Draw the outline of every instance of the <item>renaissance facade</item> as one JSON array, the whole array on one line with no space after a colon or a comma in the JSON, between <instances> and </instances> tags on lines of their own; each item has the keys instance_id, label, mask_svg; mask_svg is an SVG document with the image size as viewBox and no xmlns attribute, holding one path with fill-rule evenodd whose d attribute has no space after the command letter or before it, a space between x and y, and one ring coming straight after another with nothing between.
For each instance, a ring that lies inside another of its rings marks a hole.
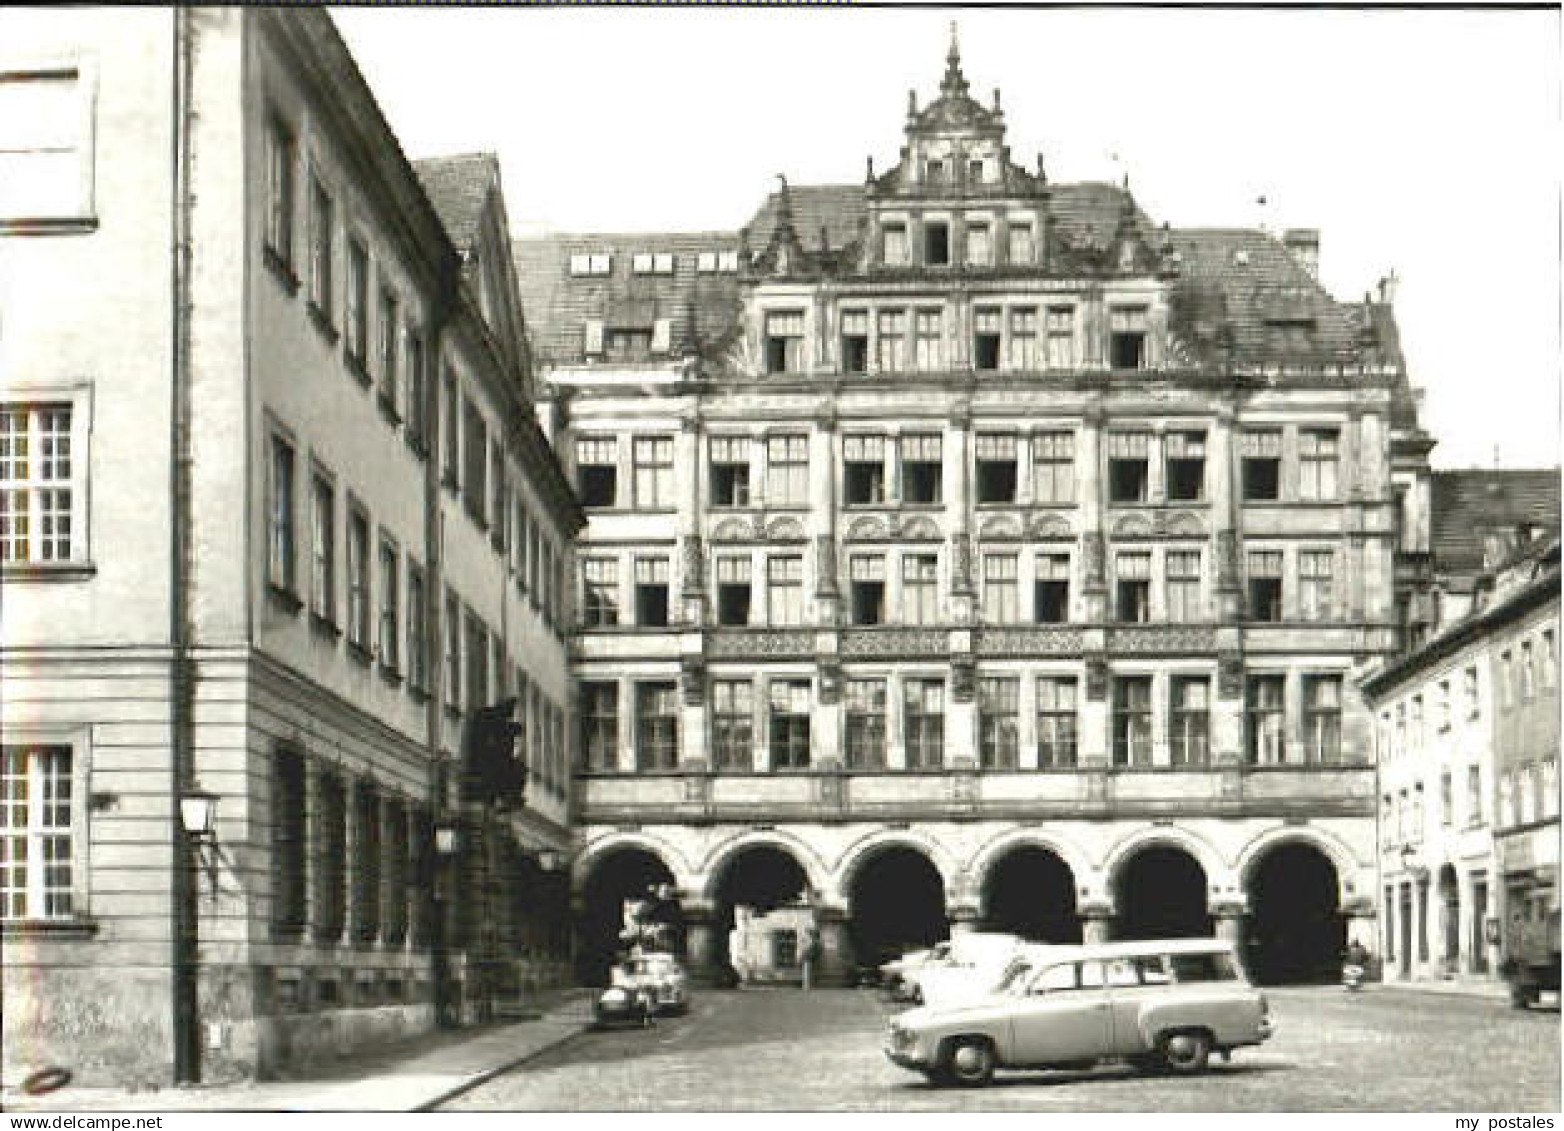
<instances>
[{"instance_id":1,"label":"renaissance facade","mask_svg":"<svg viewBox=\"0 0 1564 1131\"><path fill-rule=\"evenodd\" d=\"M495 1000L567 974L563 872L546 867L567 849L568 686L563 588L580 511L539 427L496 167L486 157L408 164L325 11L147 9L41 12L9 17L0 50L0 245L6 264L0 429L0 560L5 592L0 878L6 1079L58 1064L86 1083L150 1084L273 1073L480 1014ZM530 774L525 807L503 814L462 803L454 770L466 723L478 709L514 697Z\"/></svg>"},{"instance_id":2,"label":"renaissance facade","mask_svg":"<svg viewBox=\"0 0 1564 1131\"><path fill-rule=\"evenodd\" d=\"M1371 720L1352 684L1354 666L1392 651L1427 553L1427 450L1387 301L1337 302L1315 281L1319 233L1169 229L1144 213L1125 185L1056 183L1012 158L1001 104L972 98L953 42L937 99L923 107L911 94L899 160L853 184L779 187L740 232L556 236L518 241L514 251L557 447L571 468L589 519L578 548L578 630L572 646L581 722L573 877L587 975L612 952L621 899L654 881L677 884L694 971L720 978L735 908L808 907L830 979L952 930L988 927L1055 941L1220 932L1239 941L1260 978L1306 978L1331 972L1348 932L1374 948L1375 798ZM779 933L774 956L785 967L804 943Z\"/></svg>"}]
</instances>

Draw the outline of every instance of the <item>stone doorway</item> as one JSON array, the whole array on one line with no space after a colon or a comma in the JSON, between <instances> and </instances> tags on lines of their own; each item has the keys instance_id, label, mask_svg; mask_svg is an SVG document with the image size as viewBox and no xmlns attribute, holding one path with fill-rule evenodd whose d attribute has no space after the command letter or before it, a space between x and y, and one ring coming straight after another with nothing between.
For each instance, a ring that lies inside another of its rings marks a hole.
<instances>
[{"instance_id":1,"label":"stone doorway","mask_svg":"<svg viewBox=\"0 0 1564 1131\"><path fill-rule=\"evenodd\" d=\"M1129 940L1211 936L1214 929L1207 905L1208 879L1199 862L1185 850L1169 846L1153 846L1138 851L1119 867L1115 880L1116 937Z\"/></svg>"},{"instance_id":2,"label":"stone doorway","mask_svg":"<svg viewBox=\"0 0 1564 1131\"><path fill-rule=\"evenodd\" d=\"M943 879L935 866L921 851L907 847L889 847L876 853L857 868L849 888L850 913L849 934L858 967L875 967L909 950L927 947L949 936Z\"/></svg>"},{"instance_id":3,"label":"stone doorway","mask_svg":"<svg viewBox=\"0 0 1564 1131\"><path fill-rule=\"evenodd\" d=\"M984 878L983 895L983 921L986 930L1015 934L1031 942L1063 944L1081 943L1082 935L1076 904L1075 876L1069 867L1056 853L1044 848L1030 845L1011 849L990 865Z\"/></svg>"},{"instance_id":4,"label":"stone doorway","mask_svg":"<svg viewBox=\"0 0 1564 1131\"><path fill-rule=\"evenodd\" d=\"M1266 851L1250 870L1247 887L1250 913L1246 959L1250 975L1259 983L1272 984L1336 982L1340 976L1341 957L1346 941L1345 920L1339 909L1339 881L1335 866L1321 850L1304 842L1283 843Z\"/></svg>"}]
</instances>

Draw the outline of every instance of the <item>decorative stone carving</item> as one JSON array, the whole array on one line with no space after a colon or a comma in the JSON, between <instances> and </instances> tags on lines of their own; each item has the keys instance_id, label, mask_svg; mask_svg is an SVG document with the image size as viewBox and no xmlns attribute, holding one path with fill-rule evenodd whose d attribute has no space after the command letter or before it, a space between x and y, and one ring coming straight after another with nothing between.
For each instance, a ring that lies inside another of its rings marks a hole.
<instances>
[{"instance_id":1,"label":"decorative stone carving","mask_svg":"<svg viewBox=\"0 0 1564 1131\"><path fill-rule=\"evenodd\" d=\"M1207 654L1215 648L1215 627L1180 625L1138 625L1113 627L1108 632L1108 651L1118 653L1143 654Z\"/></svg>"},{"instance_id":2,"label":"decorative stone carving","mask_svg":"<svg viewBox=\"0 0 1564 1131\"><path fill-rule=\"evenodd\" d=\"M970 537L966 530L961 530L951 536L952 584L953 591L959 593L970 593L973 587L972 566L972 550Z\"/></svg>"},{"instance_id":3,"label":"decorative stone carving","mask_svg":"<svg viewBox=\"0 0 1564 1131\"><path fill-rule=\"evenodd\" d=\"M818 535L815 540L816 552L816 593L822 597L836 597L838 592L835 540L829 535Z\"/></svg>"},{"instance_id":4,"label":"decorative stone carving","mask_svg":"<svg viewBox=\"0 0 1564 1131\"><path fill-rule=\"evenodd\" d=\"M1218 697L1225 699L1237 699L1243 696L1244 666L1242 654L1237 652L1223 652L1218 655Z\"/></svg>"},{"instance_id":5,"label":"decorative stone carving","mask_svg":"<svg viewBox=\"0 0 1564 1131\"><path fill-rule=\"evenodd\" d=\"M1237 586L1238 570L1238 542L1236 532L1232 530L1218 530L1216 534L1216 553L1217 563L1216 579L1218 588L1231 588Z\"/></svg>"},{"instance_id":6,"label":"decorative stone carving","mask_svg":"<svg viewBox=\"0 0 1564 1131\"><path fill-rule=\"evenodd\" d=\"M698 655L687 655L681 658L681 686L684 704L688 706L700 706L705 700L704 678L705 674L705 662L703 657Z\"/></svg>"},{"instance_id":7,"label":"decorative stone carving","mask_svg":"<svg viewBox=\"0 0 1564 1131\"><path fill-rule=\"evenodd\" d=\"M977 646L978 653L987 656L1030 656L1073 655L1082 649L1083 634L1080 629L1064 627L1027 627L985 627L980 631Z\"/></svg>"},{"instance_id":8,"label":"decorative stone carving","mask_svg":"<svg viewBox=\"0 0 1564 1131\"><path fill-rule=\"evenodd\" d=\"M1053 513L1040 513L1032 516L1029 525L1029 532L1034 539L1054 539L1067 540L1073 538L1073 531L1069 520L1063 516Z\"/></svg>"},{"instance_id":9,"label":"decorative stone carving","mask_svg":"<svg viewBox=\"0 0 1564 1131\"><path fill-rule=\"evenodd\" d=\"M817 666L819 693L819 702L825 705L833 705L840 702L842 690L842 670L840 664L833 660L820 660Z\"/></svg>"},{"instance_id":10,"label":"decorative stone carving","mask_svg":"<svg viewBox=\"0 0 1564 1131\"><path fill-rule=\"evenodd\" d=\"M752 541L756 539L756 531L754 525L747 517L733 516L719 521L712 530L711 537L712 542L733 542Z\"/></svg>"},{"instance_id":11,"label":"decorative stone carving","mask_svg":"<svg viewBox=\"0 0 1564 1131\"><path fill-rule=\"evenodd\" d=\"M938 528L933 520L925 516L914 516L904 520L898 533L899 537L908 540L938 541L940 537Z\"/></svg>"},{"instance_id":12,"label":"decorative stone carving","mask_svg":"<svg viewBox=\"0 0 1564 1131\"><path fill-rule=\"evenodd\" d=\"M975 664L970 656L952 658L951 664L953 700L958 703L972 703L975 693Z\"/></svg>"},{"instance_id":13,"label":"decorative stone carving","mask_svg":"<svg viewBox=\"0 0 1564 1131\"><path fill-rule=\"evenodd\" d=\"M1086 658L1086 688L1087 700L1095 702L1104 701L1107 697L1109 677L1107 662L1101 658Z\"/></svg>"},{"instance_id":14,"label":"decorative stone carving","mask_svg":"<svg viewBox=\"0 0 1564 1131\"><path fill-rule=\"evenodd\" d=\"M982 542L1017 541L1022 538L1022 526L1019 518L1012 515L998 515L987 518L979 528L979 537Z\"/></svg>"},{"instance_id":15,"label":"decorative stone carving","mask_svg":"<svg viewBox=\"0 0 1564 1131\"><path fill-rule=\"evenodd\" d=\"M705 591L705 556L703 551L702 540L698 534L685 535L683 542L683 566L682 570L683 594L686 598L701 596Z\"/></svg>"},{"instance_id":16,"label":"decorative stone carving","mask_svg":"<svg viewBox=\"0 0 1564 1131\"><path fill-rule=\"evenodd\" d=\"M943 657L947 652L947 635L943 630L890 628L844 630L841 640L841 655L846 656L884 656Z\"/></svg>"},{"instance_id":17,"label":"decorative stone carving","mask_svg":"<svg viewBox=\"0 0 1564 1131\"><path fill-rule=\"evenodd\" d=\"M1098 531L1087 531L1082 538L1082 543L1084 566L1084 582L1089 587L1100 587L1104 584L1105 550L1102 534Z\"/></svg>"},{"instance_id":18,"label":"decorative stone carving","mask_svg":"<svg viewBox=\"0 0 1564 1131\"><path fill-rule=\"evenodd\" d=\"M805 533L802 525L796 518L784 517L772 521L766 531L766 538L771 541L798 541L804 539Z\"/></svg>"},{"instance_id":19,"label":"decorative stone carving","mask_svg":"<svg viewBox=\"0 0 1564 1131\"><path fill-rule=\"evenodd\" d=\"M1168 535L1178 537L1205 537L1205 527L1199 516L1188 512L1179 512L1168 515L1166 519L1166 527Z\"/></svg>"},{"instance_id":20,"label":"decorative stone carving","mask_svg":"<svg viewBox=\"0 0 1564 1131\"><path fill-rule=\"evenodd\" d=\"M746 658L807 658L813 654L813 634L806 630L763 630L731 629L713 631L708 634L706 643L709 656L723 659Z\"/></svg>"},{"instance_id":21,"label":"decorative stone carving","mask_svg":"<svg viewBox=\"0 0 1564 1131\"><path fill-rule=\"evenodd\" d=\"M845 536L845 540L851 542L874 541L884 541L887 537L887 532L885 524L880 518L864 516L856 519L848 526Z\"/></svg>"},{"instance_id":22,"label":"decorative stone carving","mask_svg":"<svg viewBox=\"0 0 1564 1131\"><path fill-rule=\"evenodd\" d=\"M1155 532L1152 522L1145 515L1134 513L1121 516L1114 523L1111 531L1112 537L1116 540L1147 539L1153 537Z\"/></svg>"}]
</instances>

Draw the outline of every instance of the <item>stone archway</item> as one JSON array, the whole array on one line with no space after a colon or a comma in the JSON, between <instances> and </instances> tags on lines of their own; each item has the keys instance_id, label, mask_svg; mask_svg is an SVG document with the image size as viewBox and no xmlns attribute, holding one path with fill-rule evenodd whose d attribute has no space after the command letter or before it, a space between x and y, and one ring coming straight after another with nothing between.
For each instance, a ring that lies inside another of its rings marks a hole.
<instances>
[{"instance_id":1,"label":"stone archway","mask_svg":"<svg viewBox=\"0 0 1564 1131\"><path fill-rule=\"evenodd\" d=\"M872 851L858 862L845 885L849 911L848 935L858 967L875 967L908 950L922 948L949 936L943 877L924 851L906 845L892 844Z\"/></svg>"},{"instance_id":2,"label":"stone archway","mask_svg":"<svg viewBox=\"0 0 1564 1131\"><path fill-rule=\"evenodd\" d=\"M1248 870L1246 885L1249 911L1246 961L1251 975L1257 982L1272 984L1338 981L1346 935L1345 920L1340 909L1340 883L1335 863L1319 847L1301 840L1287 840L1265 848Z\"/></svg>"},{"instance_id":3,"label":"stone archway","mask_svg":"<svg viewBox=\"0 0 1564 1131\"><path fill-rule=\"evenodd\" d=\"M1207 904L1208 878L1200 862L1185 849L1165 844L1153 843L1134 850L1115 870L1112 881L1116 912L1115 937L1125 939L1205 937L1212 935L1212 921Z\"/></svg>"},{"instance_id":4,"label":"stone archway","mask_svg":"<svg viewBox=\"0 0 1564 1131\"><path fill-rule=\"evenodd\" d=\"M628 846L608 849L594 860L581 885L581 911L576 973L583 983L589 985L606 985L609 968L621 946L620 933L624 925L624 905L627 900L643 898L654 886L674 883L674 873L659 855L646 848Z\"/></svg>"},{"instance_id":5,"label":"stone archway","mask_svg":"<svg viewBox=\"0 0 1564 1131\"><path fill-rule=\"evenodd\" d=\"M742 845L724 857L714 870L712 879L714 950L711 975L721 982L731 982L738 976L734 970L735 961L745 979L760 981L792 980L799 973L808 932L814 929L813 895L807 868L790 850L775 843L759 842Z\"/></svg>"},{"instance_id":6,"label":"stone archway","mask_svg":"<svg viewBox=\"0 0 1564 1131\"><path fill-rule=\"evenodd\" d=\"M1008 849L990 863L984 874L982 889L982 916L985 929L1015 934L1031 942L1067 944L1082 942L1081 926L1077 913L1075 876L1067 863L1056 853L1037 845L1023 844Z\"/></svg>"}]
</instances>

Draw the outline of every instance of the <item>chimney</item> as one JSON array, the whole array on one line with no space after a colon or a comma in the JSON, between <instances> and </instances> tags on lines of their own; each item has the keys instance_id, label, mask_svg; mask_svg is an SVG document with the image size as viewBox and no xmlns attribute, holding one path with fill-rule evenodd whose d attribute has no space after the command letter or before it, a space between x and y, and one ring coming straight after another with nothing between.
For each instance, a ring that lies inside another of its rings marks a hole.
<instances>
[{"instance_id":1,"label":"chimney","mask_svg":"<svg viewBox=\"0 0 1564 1131\"><path fill-rule=\"evenodd\" d=\"M1314 279L1318 279L1320 236L1319 229L1289 229L1284 232L1283 240L1284 245L1295 261Z\"/></svg>"},{"instance_id":2,"label":"chimney","mask_svg":"<svg viewBox=\"0 0 1564 1131\"><path fill-rule=\"evenodd\" d=\"M1399 277L1393 269L1378 282L1378 302L1382 305L1390 306L1394 304L1396 298L1399 282Z\"/></svg>"}]
</instances>

